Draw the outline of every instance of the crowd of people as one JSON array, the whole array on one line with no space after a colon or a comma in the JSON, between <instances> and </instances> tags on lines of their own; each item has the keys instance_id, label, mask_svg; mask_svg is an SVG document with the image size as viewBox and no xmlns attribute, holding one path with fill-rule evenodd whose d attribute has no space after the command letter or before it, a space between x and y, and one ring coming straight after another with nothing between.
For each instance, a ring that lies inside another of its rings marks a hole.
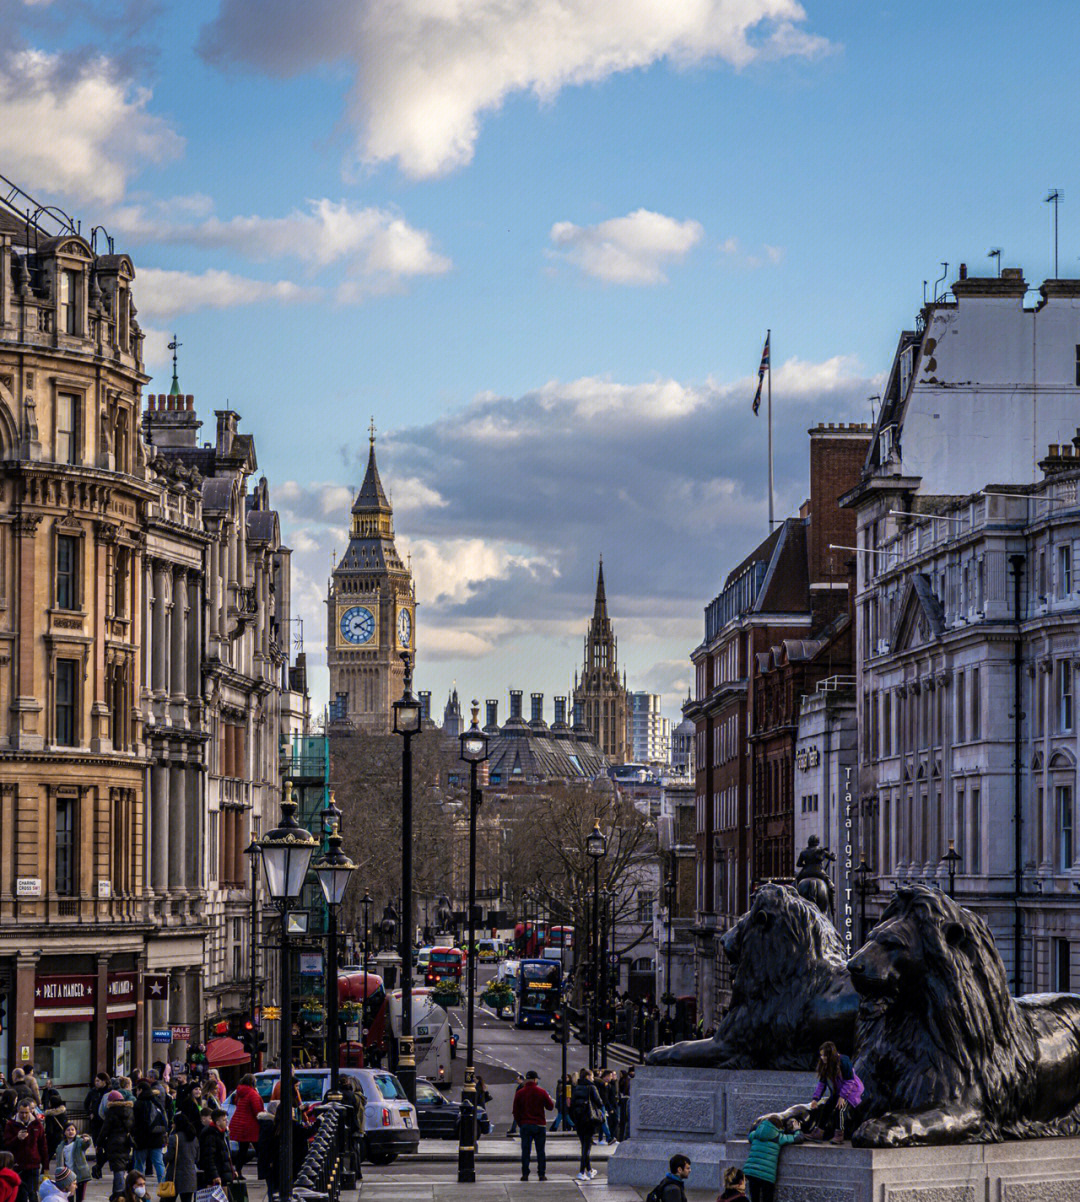
<instances>
[{"instance_id":1,"label":"crowd of people","mask_svg":"<svg viewBox=\"0 0 1080 1202\"><path fill-rule=\"evenodd\" d=\"M231 1116L225 1107L227 1089L215 1071L173 1073L163 1065L129 1077L98 1073L82 1105L88 1133L82 1133L68 1115L66 1105L55 1083L39 1083L32 1067L15 1068L6 1084L0 1077L0 1202L83 1202L89 1181L110 1175L110 1202L139 1202L147 1196L147 1179L154 1181L156 1196L193 1202L197 1191L217 1186L217 1202L248 1202L245 1169L254 1161L259 1179L267 1182L268 1202L277 1198L283 1111L277 1096L264 1106L253 1074L244 1075L232 1096ZM293 1100L294 1172L302 1164L315 1123L306 1117L297 1089ZM354 1140L362 1139L364 1103L350 1079L342 1078L347 1128Z\"/></svg>"}]
</instances>

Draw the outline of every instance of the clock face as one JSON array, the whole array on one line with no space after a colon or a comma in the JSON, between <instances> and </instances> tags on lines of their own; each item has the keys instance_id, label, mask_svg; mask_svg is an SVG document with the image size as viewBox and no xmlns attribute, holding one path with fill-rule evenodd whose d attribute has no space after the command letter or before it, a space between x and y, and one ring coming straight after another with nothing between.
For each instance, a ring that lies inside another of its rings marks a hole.
<instances>
[{"instance_id":1,"label":"clock face","mask_svg":"<svg viewBox=\"0 0 1080 1202\"><path fill-rule=\"evenodd\" d=\"M340 625L342 635L348 642L359 645L371 641L375 633L375 619L371 610L363 606L353 606L345 611L341 616Z\"/></svg>"},{"instance_id":2,"label":"clock face","mask_svg":"<svg viewBox=\"0 0 1080 1202\"><path fill-rule=\"evenodd\" d=\"M410 611L406 609L402 609L398 614L397 627L398 638L400 645L404 648L409 648L411 644L412 628L412 617Z\"/></svg>"}]
</instances>

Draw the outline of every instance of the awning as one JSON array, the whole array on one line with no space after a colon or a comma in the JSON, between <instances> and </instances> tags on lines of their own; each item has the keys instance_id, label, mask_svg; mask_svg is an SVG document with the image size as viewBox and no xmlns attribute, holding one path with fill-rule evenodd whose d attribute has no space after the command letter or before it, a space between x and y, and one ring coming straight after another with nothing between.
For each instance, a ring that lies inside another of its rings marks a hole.
<instances>
[{"instance_id":1,"label":"awning","mask_svg":"<svg viewBox=\"0 0 1080 1202\"><path fill-rule=\"evenodd\" d=\"M216 1068L250 1063L251 1057L240 1041L229 1037L220 1037L209 1041L206 1046L206 1061L208 1066Z\"/></svg>"}]
</instances>

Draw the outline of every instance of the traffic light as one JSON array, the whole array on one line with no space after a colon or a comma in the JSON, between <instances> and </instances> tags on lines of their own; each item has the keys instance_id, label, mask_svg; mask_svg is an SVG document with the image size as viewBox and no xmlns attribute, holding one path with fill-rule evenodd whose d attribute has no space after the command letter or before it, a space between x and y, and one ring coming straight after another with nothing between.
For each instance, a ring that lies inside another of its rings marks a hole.
<instances>
[{"instance_id":1,"label":"traffic light","mask_svg":"<svg viewBox=\"0 0 1080 1202\"><path fill-rule=\"evenodd\" d=\"M250 1018L246 1018L241 1025L240 1038L246 1052L250 1055L254 1055L257 1049L258 1035L254 1021Z\"/></svg>"},{"instance_id":2,"label":"traffic light","mask_svg":"<svg viewBox=\"0 0 1080 1202\"><path fill-rule=\"evenodd\" d=\"M561 1043L565 1038L566 1022L566 1018L564 1014L560 1012L553 1015L553 1024L552 1039L557 1042Z\"/></svg>"}]
</instances>

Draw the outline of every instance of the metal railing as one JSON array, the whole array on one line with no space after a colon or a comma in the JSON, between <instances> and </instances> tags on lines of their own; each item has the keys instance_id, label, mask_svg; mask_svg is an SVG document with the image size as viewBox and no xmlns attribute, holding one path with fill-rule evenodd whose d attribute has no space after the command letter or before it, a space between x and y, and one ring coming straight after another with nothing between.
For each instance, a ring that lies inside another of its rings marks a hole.
<instances>
[{"instance_id":1,"label":"metal railing","mask_svg":"<svg viewBox=\"0 0 1080 1202\"><path fill-rule=\"evenodd\" d=\"M308 1152L290 1190L284 1193L286 1198L303 1199L309 1202L337 1202L343 1188L347 1188L344 1181L346 1169L350 1169L351 1159L345 1155L344 1146L348 1126L344 1123L345 1107L339 1102L328 1102L321 1108L319 1128L309 1147Z\"/></svg>"}]
</instances>

